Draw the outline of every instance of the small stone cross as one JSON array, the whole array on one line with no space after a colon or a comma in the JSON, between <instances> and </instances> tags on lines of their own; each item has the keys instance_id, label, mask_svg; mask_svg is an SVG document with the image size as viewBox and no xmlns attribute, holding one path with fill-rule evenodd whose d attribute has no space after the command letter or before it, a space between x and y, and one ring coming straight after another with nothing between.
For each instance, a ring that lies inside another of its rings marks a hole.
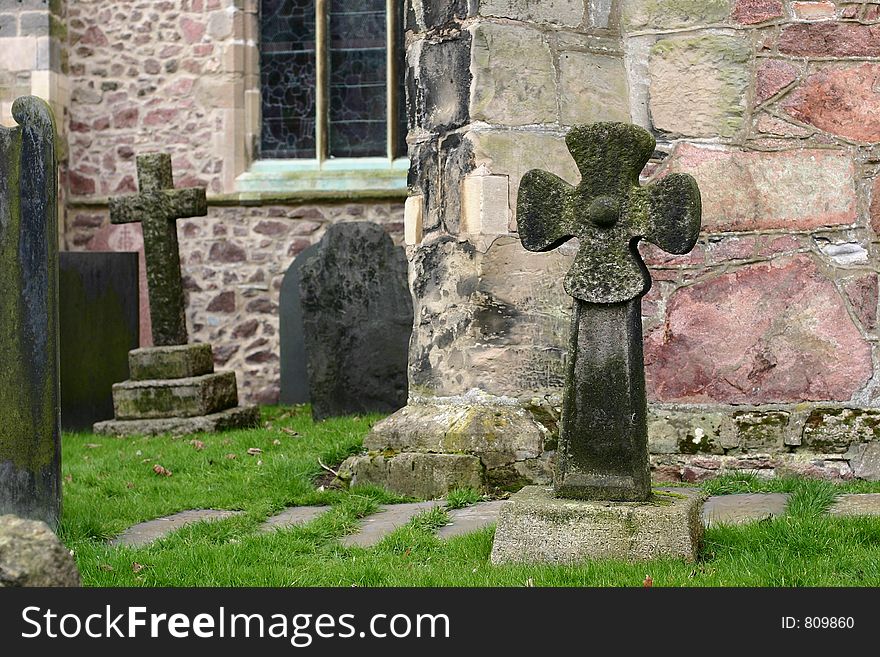
<instances>
[{"instance_id":1,"label":"small stone cross","mask_svg":"<svg viewBox=\"0 0 880 657\"><path fill-rule=\"evenodd\" d=\"M696 180L686 174L670 174L651 187L639 187L639 174L655 150L655 138L638 126L616 123L600 123L572 128L565 140L583 178L576 187L548 172L533 169L523 176L518 195L518 229L524 248L533 251L550 251L575 236L581 245L564 283L565 291L575 299L566 375L555 487L557 496L580 499L642 501L651 497L647 442L647 408L642 340L641 297L650 289L651 279L635 245L642 238L673 254L685 254L694 247L700 231L701 199Z\"/></svg>"},{"instance_id":2,"label":"small stone cross","mask_svg":"<svg viewBox=\"0 0 880 657\"><path fill-rule=\"evenodd\" d=\"M143 231L153 341L156 346L184 345L188 341L185 317L185 303L181 276L176 223L176 219L207 215L206 193L204 188L174 189L170 156L162 153L152 153L136 157L140 194L110 199L111 223L118 224L141 222Z\"/></svg>"}]
</instances>

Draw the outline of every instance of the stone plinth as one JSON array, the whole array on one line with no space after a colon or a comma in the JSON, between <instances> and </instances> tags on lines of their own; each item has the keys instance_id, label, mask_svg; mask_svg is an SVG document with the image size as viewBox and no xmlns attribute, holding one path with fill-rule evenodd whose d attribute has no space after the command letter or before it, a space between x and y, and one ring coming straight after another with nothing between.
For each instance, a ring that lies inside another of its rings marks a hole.
<instances>
[{"instance_id":1,"label":"stone plinth","mask_svg":"<svg viewBox=\"0 0 880 657\"><path fill-rule=\"evenodd\" d=\"M701 509L705 498L700 492L688 490L674 493L656 491L649 502L620 502L586 501L555 498L550 487L529 486L514 495L501 508L491 558L492 564L532 563L571 564L600 559L614 559L628 561L643 561L661 558L677 558L692 561L696 559L702 539Z\"/></svg>"},{"instance_id":2,"label":"stone plinth","mask_svg":"<svg viewBox=\"0 0 880 657\"><path fill-rule=\"evenodd\" d=\"M425 499L442 497L455 488L481 489L483 470L479 457L465 454L421 453L407 452L391 456L377 455L356 456L347 460L340 469L340 474L348 479L352 486L370 484L385 487L400 494Z\"/></svg>"},{"instance_id":3,"label":"stone plinth","mask_svg":"<svg viewBox=\"0 0 880 657\"><path fill-rule=\"evenodd\" d=\"M181 435L199 432L212 432L257 426L259 422L259 410L255 407L239 407L235 372L214 372L212 350L210 344L193 344L139 349L129 352L129 362L132 379L113 386L115 419L93 425L95 433L114 436L172 434Z\"/></svg>"},{"instance_id":4,"label":"stone plinth","mask_svg":"<svg viewBox=\"0 0 880 657\"><path fill-rule=\"evenodd\" d=\"M131 381L140 381L156 379L173 379L202 376L214 372L212 348L210 344L188 344L184 345L136 349L129 352L129 364Z\"/></svg>"}]
</instances>

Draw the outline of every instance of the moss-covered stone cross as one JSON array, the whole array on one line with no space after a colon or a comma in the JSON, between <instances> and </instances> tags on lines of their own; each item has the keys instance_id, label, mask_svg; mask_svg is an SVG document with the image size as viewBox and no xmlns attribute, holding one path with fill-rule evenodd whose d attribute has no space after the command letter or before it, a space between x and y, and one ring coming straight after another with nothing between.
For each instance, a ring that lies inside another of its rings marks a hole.
<instances>
[{"instance_id":1,"label":"moss-covered stone cross","mask_svg":"<svg viewBox=\"0 0 880 657\"><path fill-rule=\"evenodd\" d=\"M651 494L647 446L647 408L642 345L641 298L652 285L649 274L635 246L642 238L673 254L685 254L694 247L700 231L701 199L696 181L687 174L670 174L654 185L640 188L638 176L657 146L653 137L640 127L616 123L600 123L572 128L565 140L583 178L576 187L549 172L531 170L521 180L517 208L518 229L523 246L530 251L548 251L577 236L580 247L563 286L575 300L564 394L555 489L560 497L636 501L647 500Z\"/></svg>"},{"instance_id":2,"label":"moss-covered stone cross","mask_svg":"<svg viewBox=\"0 0 880 657\"><path fill-rule=\"evenodd\" d=\"M181 276L176 223L177 219L198 216L206 216L207 212L206 193L204 188L174 189L170 156L161 152L137 156L137 168L140 194L110 199L111 223L116 224L140 222L143 228L148 288L153 339L156 346L186 345L188 339L185 318L185 303Z\"/></svg>"}]
</instances>

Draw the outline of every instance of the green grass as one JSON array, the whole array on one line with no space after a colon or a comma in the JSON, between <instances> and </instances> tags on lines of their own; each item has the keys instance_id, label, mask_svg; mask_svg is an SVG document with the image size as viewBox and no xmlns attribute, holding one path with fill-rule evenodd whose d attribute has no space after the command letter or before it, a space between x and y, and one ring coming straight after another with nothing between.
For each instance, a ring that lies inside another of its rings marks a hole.
<instances>
[{"instance_id":1,"label":"green grass","mask_svg":"<svg viewBox=\"0 0 880 657\"><path fill-rule=\"evenodd\" d=\"M792 494L787 516L738 527L720 526L707 530L701 560L695 565L672 559L639 564L600 562L574 567L493 567L489 562L493 528L441 542L433 532L449 520L444 509L424 513L370 549L342 547L338 539L354 530L359 518L375 511L379 504L403 500L377 488L316 491L315 480L324 473L317 459L331 466L357 450L374 417L331 420L313 425L305 409L266 409L264 418L272 428L196 437L205 444L201 451L186 438L109 439L86 434L64 436L64 508L61 537L75 554L87 586L640 586L648 574L656 586L880 586L880 518L831 518L823 514L838 492L880 492L880 484L850 483L838 488L827 483L793 479L767 481L747 476L726 477L704 484L711 494L782 491ZM242 510L242 515L216 522L190 525L147 547L135 549L108 546L106 540L135 523L194 507ZM263 534L255 530L264 519L288 505L329 504L332 510L305 526ZM479 500L476 491L453 491L447 499L454 508ZM152 471L157 464L173 472L171 477L159 476ZM253 447L264 450L253 457L246 452Z\"/></svg>"}]
</instances>

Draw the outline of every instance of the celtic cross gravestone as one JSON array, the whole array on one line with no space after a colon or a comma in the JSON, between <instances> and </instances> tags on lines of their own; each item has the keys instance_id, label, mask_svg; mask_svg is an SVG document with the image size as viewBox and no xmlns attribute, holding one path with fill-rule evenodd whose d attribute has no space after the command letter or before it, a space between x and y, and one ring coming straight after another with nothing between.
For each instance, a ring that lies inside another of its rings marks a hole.
<instances>
[{"instance_id":1,"label":"celtic cross gravestone","mask_svg":"<svg viewBox=\"0 0 880 657\"><path fill-rule=\"evenodd\" d=\"M153 341L156 346L183 345L187 343L187 331L185 317L185 303L181 275L176 223L177 219L207 215L206 193L204 188L174 189L170 154L152 153L137 157L137 169L140 194L110 199L111 223L118 224L141 222L143 230Z\"/></svg>"},{"instance_id":2,"label":"celtic cross gravestone","mask_svg":"<svg viewBox=\"0 0 880 657\"><path fill-rule=\"evenodd\" d=\"M573 238L579 239L579 249L563 286L574 301L554 489L530 485L513 495L500 511L491 558L493 563L575 563L598 558L645 560L660 558L696 559L702 535L700 516L704 496L697 490L652 491L647 446L647 410L642 343L641 298L650 288L650 276L636 248L642 238L672 254L685 254L694 247L700 230L701 200L696 180L685 174L668 175L649 187L639 186L639 175L655 149L654 137L639 127L613 123L573 127L565 140L583 178L576 187L545 171L532 170L524 176L519 190L517 218L522 245L530 251L548 251Z\"/></svg>"},{"instance_id":3,"label":"celtic cross gravestone","mask_svg":"<svg viewBox=\"0 0 880 657\"><path fill-rule=\"evenodd\" d=\"M647 446L646 401L642 343L641 298L651 286L648 272L635 247L642 238L673 254L685 254L694 247L700 230L701 200L696 181L688 174L672 174L651 187L639 187L639 174L655 149L655 139L642 128L624 124L601 123L573 128L565 140L583 178L576 187L545 171L532 170L523 177L518 198L518 225L523 246L530 251L547 251L576 236L581 244L574 262L564 282L565 291L575 299L564 395L556 492L561 498L647 501L651 493Z\"/></svg>"}]
</instances>

